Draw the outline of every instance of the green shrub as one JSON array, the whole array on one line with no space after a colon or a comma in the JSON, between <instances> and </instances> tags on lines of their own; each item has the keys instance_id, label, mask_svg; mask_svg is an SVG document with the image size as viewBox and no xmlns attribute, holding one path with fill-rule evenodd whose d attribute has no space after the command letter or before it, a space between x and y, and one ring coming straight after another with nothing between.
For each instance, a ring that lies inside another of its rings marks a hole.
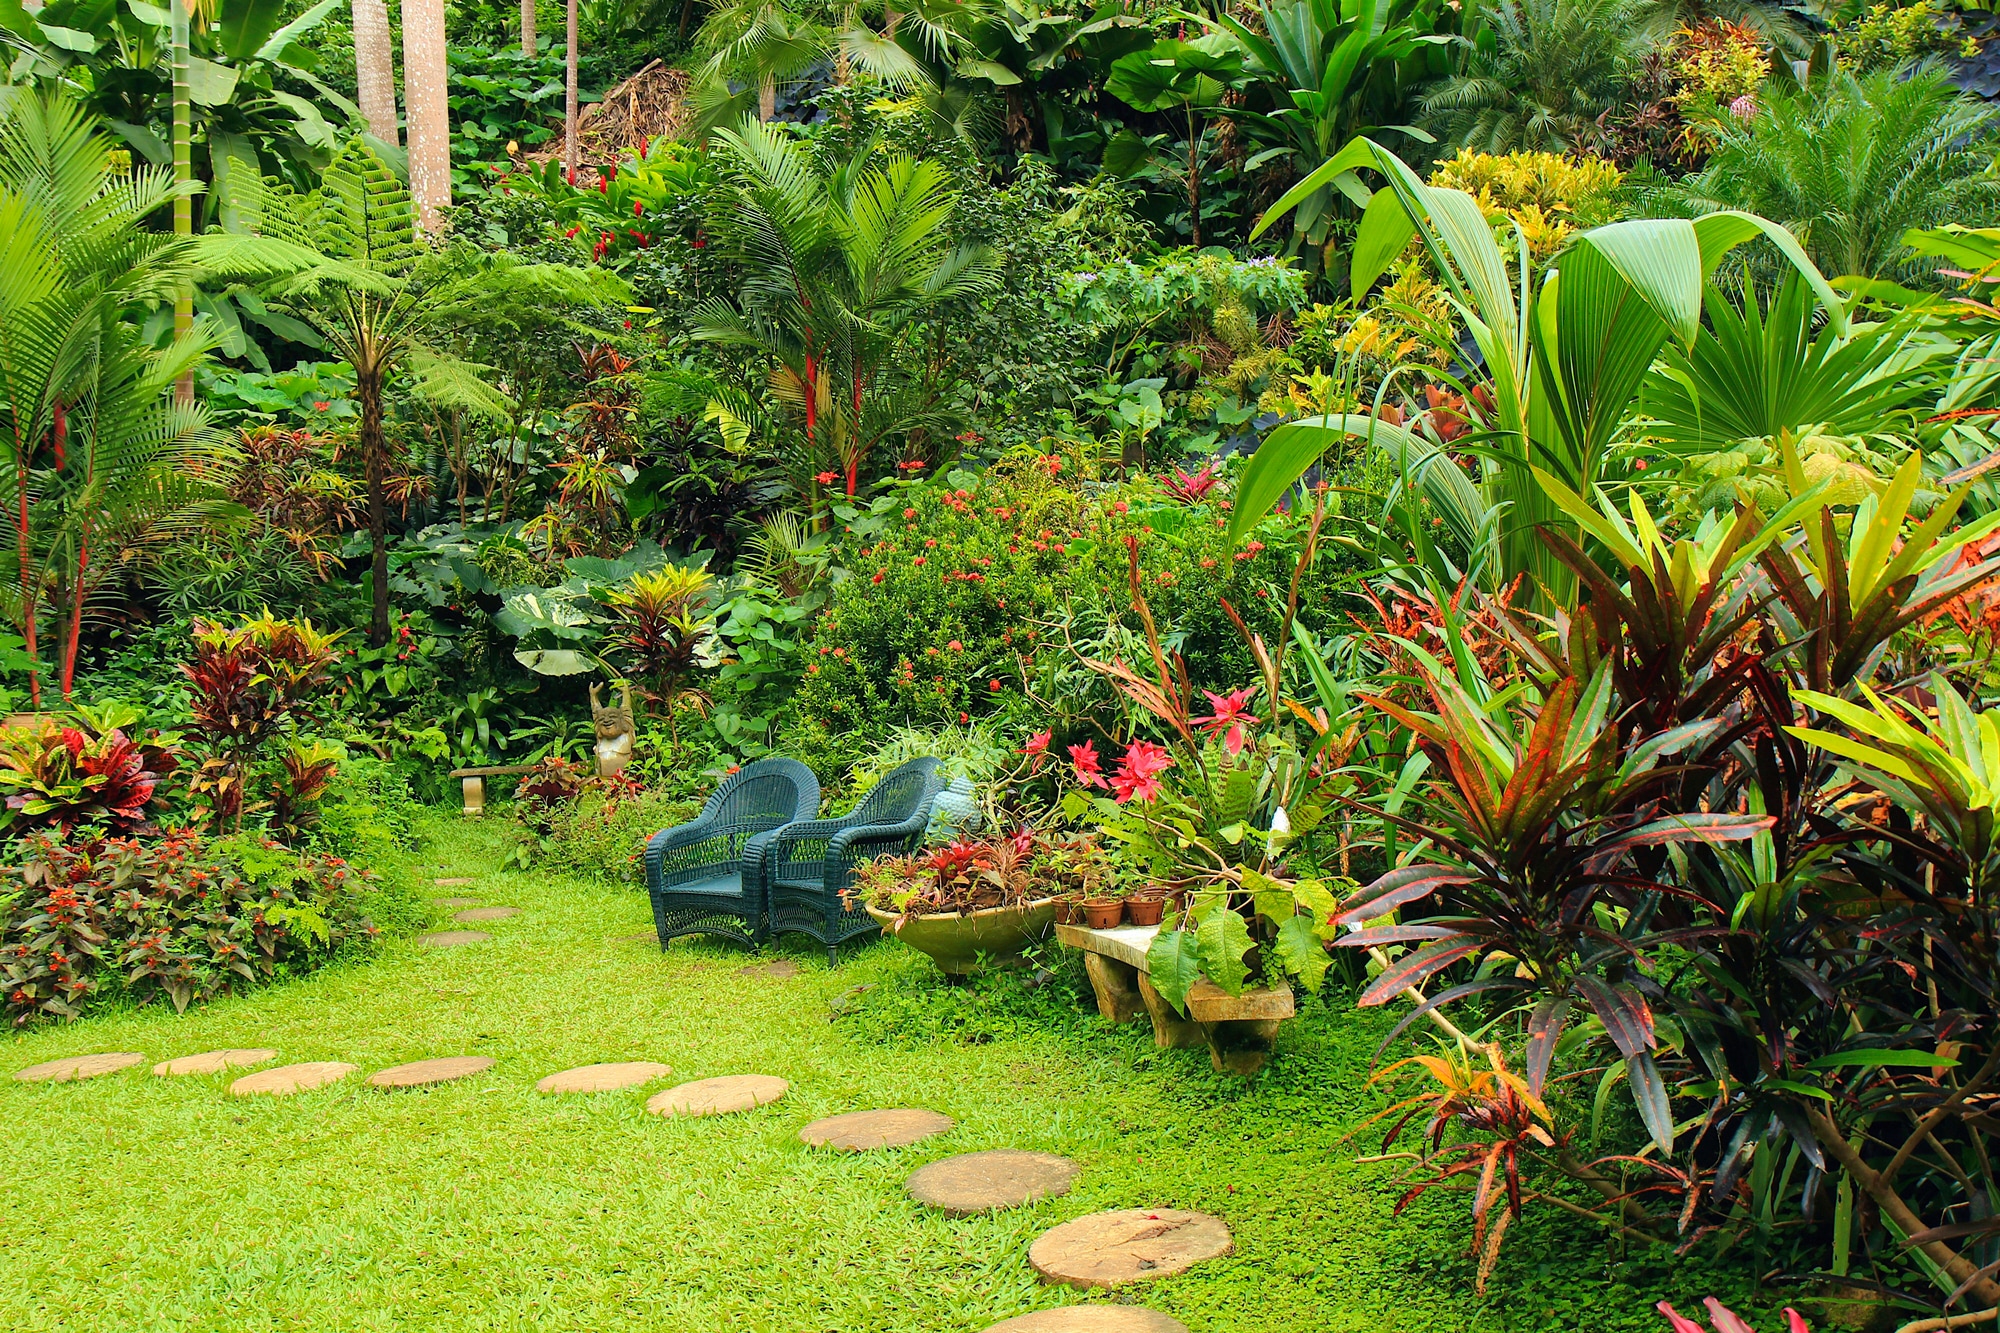
<instances>
[{"instance_id":1,"label":"green shrub","mask_svg":"<svg viewBox=\"0 0 2000 1333\"><path fill-rule=\"evenodd\" d=\"M671 793L647 791L621 799L600 791L585 791L576 801L546 816L548 832L541 838L535 862L538 868L619 884L643 884L643 853L646 840L657 831L691 820L700 810L702 801Z\"/></svg>"}]
</instances>

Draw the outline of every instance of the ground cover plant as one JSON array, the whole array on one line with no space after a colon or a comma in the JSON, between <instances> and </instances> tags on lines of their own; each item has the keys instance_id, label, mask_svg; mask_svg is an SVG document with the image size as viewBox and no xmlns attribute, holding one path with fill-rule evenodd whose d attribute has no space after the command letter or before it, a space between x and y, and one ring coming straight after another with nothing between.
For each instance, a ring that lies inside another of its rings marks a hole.
<instances>
[{"instance_id":1,"label":"ground cover plant","mask_svg":"<svg viewBox=\"0 0 2000 1333\"><path fill-rule=\"evenodd\" d=\"M2000 307L1990 16L1954 1L1709 9L1627 0L1266 0L1254 6L813 6L778 0L506 5L248 0L120 8L65 0L0 14L11 56L0 108L0 696L0 974L22 1056L150 1046L261 1014L313 1054L391 1055L383 1031L508 1052L492 1080L389 1101L347 1085L285 1105L231 1104L303 1160L378 1163L387 1182L423 1178L422 1138L506 1174L459 1173L442 1232L385 1185L316 1233L317 1185L278 1179L228 1240L148 1187L151 1266L183 1258L280 1324L344 1270L373 1274L337 1319L424 1306L430 1322L977 1328L1055 1299L1019 1263L1040 1224L1117 1203L1204 1207L1236 1228L1238 1255L1130 1294L1195 1328L1498 1327L1922 1326L2000 1309L1991 815L2000 609ZM1028 933L957 981L894 941L787 979L695 941L643 948L646 839L694 817L722 781L773 755L807 764L828 818L861 808L904 765L935 759L944 792L826 901L931 924L977 910L1159 926L1112 969ZM213 1321L203 1297L169 1309L77 1278L52 1256L128 1244L139 1181L223 1178L196 1085L130 1079L1 1089L34 1128L65 1098L120 1129L56 1151L91 1191L55 1230L12 1227L17 1323ZM905 1203L880 1159L801 1157L791 1115L898 1095L1084 1158L1095 1185L1024 1214L953 1223ZM535 1098L524 1066L668 1031L679 1063L789 1065L797 1102L705 1128ZM416 890L453 869L528 909L461 954L411 939L448 915ZM1272 1039L1199 1016L1257 1004L1292 1012ZM414 1233L513 1260L496 1286ZM231 1247L316 1235L247 1277ZM1092 1016L1150 1003L1164 1046ZM836 1227L780 1201L801 1179L834 1203ZM484 1105L511 1131L474 1143L460 1113ZM633 1171L632 1133L681 1173Z\"/></svg>"}]
</instances>

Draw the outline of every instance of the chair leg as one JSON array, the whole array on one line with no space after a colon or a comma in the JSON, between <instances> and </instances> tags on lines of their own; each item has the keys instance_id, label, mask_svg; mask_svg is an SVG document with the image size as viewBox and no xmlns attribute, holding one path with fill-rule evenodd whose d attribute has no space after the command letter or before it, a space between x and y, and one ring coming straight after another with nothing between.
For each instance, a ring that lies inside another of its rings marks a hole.
<instances>
[{"instance_id":1,"label":"chair leg","mask_svg":"<svg viewBox=\"0 0 2000 1333\"><path fill-rule=\"evenodd\" d=\"M829 944L827 949L830 968L838 966L838 944Z\"/></svg>"}]
</instances>

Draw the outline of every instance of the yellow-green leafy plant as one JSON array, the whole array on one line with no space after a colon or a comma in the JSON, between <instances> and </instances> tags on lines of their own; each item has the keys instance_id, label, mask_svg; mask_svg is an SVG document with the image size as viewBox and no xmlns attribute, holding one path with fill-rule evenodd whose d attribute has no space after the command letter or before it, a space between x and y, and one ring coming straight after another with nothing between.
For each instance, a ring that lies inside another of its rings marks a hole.
<instances>
[{"instance_id":1,"label":"yellow-green leafy plant","mask_svg":"<svg viewBox=\"0 0 2000 1333\"><path fill-rule=\"evenodd\" d=\"M1546 152L1481 153L1464 148L1457 157L1438 166L1429 180L1433 187L1462 190L1474 197L1490 220L1509 219L1519 227L1535 260L1545 259L1561 248L1576 227L1589 228L1617 219L1616 197L1624 176L1612 163L1595 157Z\"/></svg>"},{"instance_id":2,"label":"yellow-green leafy plant","mask_svg":"<svg viewBox=\"0 0 2000 1333\"><path fill-rule=\"evenodd\" d=\"M1955 55L1968 58L1978 54L1978 41L1964 33L1953 9L1941 0L1917 0L1909 4L1876 3L1832 35L1843 64L1865 71L1891 67L1928 55Z\"/></svg>"},{"instance_id":3,"label":"yellow-green leafy plant","mask_svg":"<svg viewBox=\"0 0 2000 1333\"><path fill-rule=\"evenodd\" d=\"M1707 99L1728 108L1744 97L1752 97L1772 69L1764 38L1753 29L1721 19L1708 19L1691 27L1685 25L1676 32L1672 61L1672 75L1679 88L1674 99L1684 105Z\"/></svg>"}]
</instances>

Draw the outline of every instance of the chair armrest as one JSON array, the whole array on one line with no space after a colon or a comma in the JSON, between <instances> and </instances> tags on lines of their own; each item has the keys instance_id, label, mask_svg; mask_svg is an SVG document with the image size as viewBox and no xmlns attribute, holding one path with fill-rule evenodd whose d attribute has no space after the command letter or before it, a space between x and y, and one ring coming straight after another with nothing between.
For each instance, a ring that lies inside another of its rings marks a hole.
<instances>
[{"instance_id":1,"label":"chair armrest","mask_svg":"<svg viewBox=\"0 0 2000 1333\"><path fill-rule=\"evenodd\" d=\"M667 857L672 853L701 846L706 843L721 841L728 850L703 865L719 868L737 865L740 853L736 847L728 846L728 840L745 833L762 834L754 825L739 822L718 820L706 813L692 821L654 834L647 842L645 856L648 887L657 890L664 887Z\"/></svg>"},{"instance_id":2,"label":"chair armrest","mask_svg":"<svg viewBox=\"0 0 2000 1333\"><path fill-rule=\"evenodd\" d=\"M889 851L907 851L913 848L928 827L931 803L927 800L918 811L905 820L892 824L859 825L836 832L830 840L825 857L825 883L828 890L839 891L850 886L854 865Z\"/></svg>"}]
</instances>

